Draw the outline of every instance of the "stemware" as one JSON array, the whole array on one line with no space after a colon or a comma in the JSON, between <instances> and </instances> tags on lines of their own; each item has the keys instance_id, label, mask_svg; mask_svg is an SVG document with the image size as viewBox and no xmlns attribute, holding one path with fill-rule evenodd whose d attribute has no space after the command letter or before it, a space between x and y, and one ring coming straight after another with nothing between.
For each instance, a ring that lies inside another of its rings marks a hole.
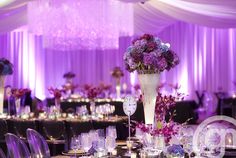
<instances>
[{"instance_id":1,"label":"stemware","mask_svg":"<svg viewBox=\"0 0 236 158\"><path fill-rule=\"evenodd\" d=\"M99 137L105 137L104 129L98 129L97 132Z\"/></svg>"},{"instance_id":2,"label":"stemware","mask_svg":"<svg viewBox=\"0 0 236 158\"><path fill-rule=\"evenodd\" d=\"M89 133L82 133L81 136L81 146L85 152L88 152L91 147L92 147L91 139L90 138Z\"/></svg>"},{"instance_id":3,"label":"stemware","mask_svg":"<svg viewBox=\"0 0 236 158\"><path fill-rule=\"evenodd\" d=\"M77 146L76 137L72 137L71 140L70 145L70 149L73 150L73 151L75 155L74 155L76 158L76 154Z\"/></svg>"},{"instance_id":4,"label":"stemware","mask_svg":"<svg viewBox=\"0 0 236 158\"><path fill-rule=\"evenodd\" d=\"M105 149L105 137L98 137L95 142L96 142L96 145L94 146L96 151L99 152L103 152Z\"/></svg>"},{"instance_id":5,"label":"stemware","mask_svg":"<svg viewBox=\"0 0 236 158\"><path fill-rule=\"evenodd\" d=\"M141 129L137 127L136 128L135 132L135 136L140 142L143 137L143 133Z\"/></svg>"},{"instance_id":6,"label":"stemware","mask_svg":"<svg viewBox=\"0 0 236 158\"><path fill-rule=\"evenodd\" d=\"M106 128L106 136L108 136L112 137L116 139L117 138L117 134L116 127L114 126L110 126Z\"/></svg>"},{"instance_id":7,"label":"stemware","mask_svg":"<svg viewBox=\"0 0 236 158\"><path fill-rule=\"evenodd\" d=\"M91 115L94 115L95 113L96 105L95 107L95 102L91 102L90 105L90 109Z\"/></svg>"},{"instance_id":8,"label":"stemware","mask_svg":"<svg viewBox=\"0 0 236 158\"><path fill-rule=\"evenodd\" d=\"M192 145L194 131L192 127L190 126L183 126L181 130L182 134L181 134L182 136L181 141L183 145L184 150L188 153L189 156L189 158L193 150L193 143Z\"/></svg>"},{"instance_id":9,"label":"stemware","mask_svg":"<svg viewBox=\"0 0 236 158\"><path fill-rule=\"evenodd\" d=\"M109 154L110 152L110 155L115 148L116 148L116 141L114 137L108 136L106 138L105 146Z\"/></svg>"}]
</instances>

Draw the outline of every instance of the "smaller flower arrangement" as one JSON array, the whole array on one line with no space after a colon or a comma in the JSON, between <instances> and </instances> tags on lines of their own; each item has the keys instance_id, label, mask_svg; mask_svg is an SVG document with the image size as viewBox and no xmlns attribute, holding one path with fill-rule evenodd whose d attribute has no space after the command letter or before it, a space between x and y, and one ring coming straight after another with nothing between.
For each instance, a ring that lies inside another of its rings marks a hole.
<instances>
[{"instance_id":1,"label":"smaller flower arrangement","mask_svg":"<svg viewBox=\"0 0 236 158\"><path fill-rule=\"evenodd\" d=\"M170 109L176 105L176 103L175 101L177 97L170 95L163 95L160 93L159 92L156 98L155 116L155 120L156 122L154 126L150 126L143 123L139 123L136 128L140 128L144 133L149 133L153 136L163 135L165 139L165 142L168 143L172 137L172 136L177 134L179 127L179 125L173 121L174 113L169 113L170 116L167 122L166 120L166 116Z\"/></svg>"},{"instance_id":2,"label":"smaller flower arrangement","mask_svg":"<svg viewBox=\"0 0 236 158\"><path fill-rule=\"evenodd\" d=\"M93 101L100 95L102 91L100 87L96 87L91 85L85 84L84 87L84 92L86 96L89 100Z\"/></svg>"},{"instance_id":3,"label":"smaller flower arrangement","mask_svg":"<svg viewBox=\"0 0 236 158\"><path fill-rule=\"evenodd\" d=\"M128 47L125 53L124 57L125 65L126 69L130 72L137 70L139 74L140 73L159 73L165 70L169 70L174 67L179 63L179 59L176 53L173 52L170 48L169 44L166 43L166 44L162 42L159 38L149 34L144 34L144 35L137 39L133 41L131 46Z\"/></svg>"},{"instance_id":4,"label":"smaller flower arrangement","mask_svg":"<svg viewBox=\"0 0 236 158\"><path fill-rule=\"evenodd\" d=\"M139 84L135 84L134 86L134 90L137 91L141 89L140 85Z\"/></svg>"},{"instance_id":5,"label":"smaller flower arrangement","mask_svg":"<svg viewBox=\"0 0 236 158\"><path fill-rule=\"evenodd\" d=\"M111 90L112 87L111 84L106 84L102 82L99 84L99 88L102 90L107 91Z\"/></svg>"},{"instance_id":6,"label":"smaller flower arrangement","mask_svg":"<svg viewBox=\"0 0 236 158\"><path fill-rule=\"evenodd\" d=\"M174 144L170 146L167 148L167 158L178 157L184 157L185 153L183 148L179 145L176 145Z\"/></svg>"},{"instance_id":7,"label":"smaller flower arrangement","mask_svg":"<svg viewBox=\"0 0 236 158\"><path fill-rule=\"evenodd\" d=\"M0 58L0 75L11 75L13 72L13 67L12 63L8 60L4 58Z\"/></svg>"},{"instance_id":8,"label":"smaller flower arrangement","mask_svg":"<svg viewBox=\"0 0 236 158\"><path fill-rule=\"evenodd\" d=\"M12 95L17 99L21 98L26 94L31 92L31 90L26 88L22 89L24 88L20 89L12 89Z\"/></svg>"},{"instance_id":9,"label":"smaller flower arrangement","mask_svg":"<svg viewBox=\"0 0 236 158\"><path fill-rule=\"evenodd\" d=\"M124 74L120 67L114 67L114 68L111 73L112 77L116 78L120 78L124 76Z\"/></svg>"},{"instance_id":10,"label":"smaller flower arrangement","mask_svg":"<svg viewBox=\"0 0 236 158\"><path fill-rule=\"evenodd\" d=\"M48 89L49 93L53 95L55 99L60 99L62 96L62 92L64 92L64 90L56 89L58 88L49 87Z\"/></svg>"},{"instance_id":11,"label":"smaller flower arrangement","mask_svg":"<svg viewBox=\"0 0 236 158\"><path fill-rule=\"evenodd\" d=\"M99 84L98 87L100 89L101 97L104 98L109 98L109 96L111 92L112 85L110 84L106 84L102 82L102 83Z\"/></svg>"},{"instance_id":12,"label":"smaller flower arrangement","mask_svg":"<svg viewBox=\"0 0 236 158\"><path fill-rule=\"evenodd\" d=\"M75 77L75 74L72 72L68 72L64 74L63 77L63 78L70 79Z\"/></svg>"}]
</instances>

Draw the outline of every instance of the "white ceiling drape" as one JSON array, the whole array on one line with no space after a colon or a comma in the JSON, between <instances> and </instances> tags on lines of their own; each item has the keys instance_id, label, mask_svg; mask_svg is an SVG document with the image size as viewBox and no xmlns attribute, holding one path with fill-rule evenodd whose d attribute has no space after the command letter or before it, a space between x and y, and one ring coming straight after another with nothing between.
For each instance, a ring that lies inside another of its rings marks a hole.
<instances>
[{"instance_id":1,"label":"white ceiling drape","mask_svg":"<svg viewBox=\"0 0 236 158\"><path fill-rule=\"evenodd\" d=\"M139 34L147 32L152 33L158 33L164 28L178 21L183 21L189 23L197 24L199 25L217 28L236 28L236 0L220 0L216 1L210 0L154 0L145 1L141 0L135 0L133 4L134 6L134 29L136 34ZM132 2L129 0L119 0L122 2Z\"/></svg>"},{"instance_id":2,"label":"white ceiling drape","mask_svg":"<svg viewBox=\"0 0 236 158\"><path fill-rule=\"evenodd\" d=\"M135 34L139 34L148 32L151 33L158 33L164 28L178 21L183 21L189 23L218 28L236 28L236 0L217 0L219 1L211 0L148 0L114 0L117 1L124 2L133 3L134 13L134 28ZM4 6L0 6L0 32L7 32L27 24L27 2L33 0L10 0L13 1L9 4Z\"/></svg>"},{"instance_id":3,"label":"white ceiling drape","mask_svg":"<svg viewBox=\"0 0 236 158\"><path fill-rule=\"evenodd\" d=\"M3 32L8 32L13 30L17 28L27 24L27 3L32 0L11 0L11 3L6 3L6 5L2 5L0 8L0 33Z\"/></svg>"}]
</instances>

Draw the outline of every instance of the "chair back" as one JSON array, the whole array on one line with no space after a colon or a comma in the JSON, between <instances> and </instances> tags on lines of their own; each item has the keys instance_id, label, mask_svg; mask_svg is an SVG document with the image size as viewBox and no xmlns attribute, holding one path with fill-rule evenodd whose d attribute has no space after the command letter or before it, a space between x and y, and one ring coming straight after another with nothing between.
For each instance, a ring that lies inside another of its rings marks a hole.
<instances>
[{"instance_id":1,"label":"chair back","mask_svg":"<svg viewBox=\"0 0 236 158\"><path fill-rule=\"evenodd\" d=\"M37 129L36 124L34 120L15 120L13 121L14 125L14 133L19 137L23 139L26 139L26 132L28 128L33 129Z\"/></svg>"},{"instance_id":2,"label":"chair back","mask_svg":"<svg viewBox=\"0 0 236 158\"><path fill-rule=\"evenodd\" d=\"M9 156L9 158L31 158L31 156L29 150L26 145L20 138L13 134L9 133L8 132L5 136L5 138L8 150Z\"/></svg>"},{"instance_id":3,"label":"chair back","mask_svg":"<svg viewBox=\"0 0 236 158\"><path fill-rule=\"evenodd\" d=\"M0 119L0 130L1 128L0 133L0 140L4 140L5 142L5 135L8 131L8 126L6 120Z\"/></svg>"},{"instance_id":4,"label":"chair back","mask_svg":"<svg viewBox=\"0 0 236 158\"><path fill-rule=\"evenodd\" d=\"M1 148L0 149L0 158L6 158L6 156L4 152L3 152Z\"/></svg>"},{"instance_id":5,"label":"chair back","mask_svg":"<svg viewBox=\"0 0 236 158\"><path fill-rule=\"evenodd\" d=\"M46 138L50 140L64 140L65 138L66 133L65 124L63 121L51 120L47 120L46 122L46 120L42 122L43 129L43 133Z\"/></svg>"},{"instance_id":6,"label":"chair back","mask_svg":"<svg viewBox=\"0 0 236 158\"><path fill-rule=\"evenodd\" d=\"M27 138L31 152L32 158L36 158L40 157L41 158L50 158L50 151L47 143L43 136L41 135L36 131L32 129L27 129Z\"/></svg>"}]
</instances>

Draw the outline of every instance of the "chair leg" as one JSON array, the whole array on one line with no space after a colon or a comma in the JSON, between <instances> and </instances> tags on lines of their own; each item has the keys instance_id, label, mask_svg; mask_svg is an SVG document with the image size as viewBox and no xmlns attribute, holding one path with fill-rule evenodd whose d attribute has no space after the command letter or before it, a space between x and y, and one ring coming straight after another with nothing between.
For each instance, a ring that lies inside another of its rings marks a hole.
<instances>
[{"instance_id":1,"label":"chair leg","mask_svg":"<svg viewBox=\"0 0 236 158\"><path fill-rule=\"evenodd\" d=\"M53 156L57 155L56 154L56 144L53 144L52 148L53 146Z\"/></svg>"}]
</instances>

